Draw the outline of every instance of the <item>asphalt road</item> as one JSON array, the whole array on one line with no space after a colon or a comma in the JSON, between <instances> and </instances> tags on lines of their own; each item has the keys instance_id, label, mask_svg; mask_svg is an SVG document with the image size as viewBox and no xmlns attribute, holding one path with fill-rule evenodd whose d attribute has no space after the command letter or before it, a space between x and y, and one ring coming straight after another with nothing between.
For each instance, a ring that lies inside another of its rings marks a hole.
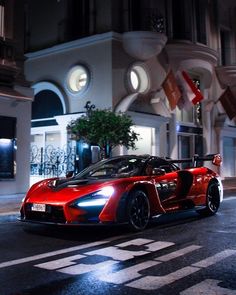
<instances>
[{"instance_id":1,"label":"asphalt road","mask_svg":"<svg viewBox=\"0 0 236 295\"><path fill-rule=\"evenodd\" d=\"M48 294L53 295L126 294L168 294L193 295L197 294L220 295L236 295L236 196L225 199L217 215L203 219L193 211L163 216L153 221L145 231L140 233L131 233L124 227L104 227L62 228L33 225L26 225L17 221L15 215L9 215L0 218L0 295L37 295Z\"/></svg>"}]
</instances>

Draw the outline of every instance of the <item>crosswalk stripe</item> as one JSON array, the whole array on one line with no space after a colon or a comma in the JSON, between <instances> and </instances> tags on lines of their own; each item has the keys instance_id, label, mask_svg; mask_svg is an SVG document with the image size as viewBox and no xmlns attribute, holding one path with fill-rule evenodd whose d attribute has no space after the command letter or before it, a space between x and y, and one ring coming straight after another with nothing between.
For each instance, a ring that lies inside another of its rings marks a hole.
<instances>
[{"instance_id":1,"label":"crosswalk stripe","mask_svg":"<svg viewBox=\"0 0 236 295\"><path fill-rule=\"evenodd\" d=\"M142 275L138 272L140 271L162 263L176 258L184 255L200 248L202 247L197 245L196 245L192 245L182 249L172 252L169 254L161 256L157 258L155 258L155 261L146 261L142 263L117 271L113 273L106 274L99 277L102 281L104 281L116 284L126 283L127 282L137 278L141 276Z\"/></svg>"},{"instance_id":2,"label":"crosswalk stripe","mask_svg":"<svg viewBox=\"0 0 236 295\"><path fill-rule=\"evenodd\" d=\"M179 257L189 253L195 250L202 248L202 246L196 245L193 245L186 247L170 253L156 258L154 259L162 262L166 262L168 261Z\"/></svg>"},{"instance_id":3,"label":"crosswalk stripe","mask_svg":"<svg viewBox=\"0 0 236 295\"><path fill-rule=\"evenodd\" d=\"M138 289L149 290L156 290L162 287L170 284L175 282L176 281L184 278L189 275L194 273L202 269L212 265L226 258L236 254L236 250L232 250L228 249L214 255L189 266L180 269L176 271L163 276L146 276L131 282L125 285L127 286Z\"/></svg>"},{"instance_id":4,"label":"crosswalk stripe","mask_svg":"<svg viewBox=\"0 0 236 295\"><path fill-rule=\"evenodd\" d=\"M2 268L16 265L20 264L37 260L50 257L67 253L71 252L88 248L103 245L108 243L111 241L97 241L99 242L88 243L90 244L85 244L68 248L55 251L53 251L41 254L31 256L23 258L12 260L0 263L0 268Z\"/></svg>"},{"instance_id":5,"label":"crosswalk stripe","mask_svg":"<svg viewBox=\"0 0 236 295\"><path fill-rule=\"evenodd\" d=\"M206 279L200 283L193 286L189 288L184 290L185 291L180 292L180 295L203 295L207 293L208 294L213 294L218 295L216 294L231 295L236 295L236 290L226 289L228 288L223 288L217 285L222 282L221 281L209 279Z\"/></svg>"}]
</instances>

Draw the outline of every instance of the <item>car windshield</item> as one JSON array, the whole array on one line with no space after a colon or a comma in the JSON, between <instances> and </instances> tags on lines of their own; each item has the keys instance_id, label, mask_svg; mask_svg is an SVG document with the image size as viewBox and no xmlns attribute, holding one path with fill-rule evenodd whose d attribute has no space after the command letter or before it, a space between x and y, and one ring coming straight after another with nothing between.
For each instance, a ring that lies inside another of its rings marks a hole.
<instances>
[{"instance_id":1,"label":"car windshield","mask_svg":"<svg viewBox=\"0 0 236 295\"><path fill-rule=\"evenodd\" d=\"M90 166L75 176L75 179L88 178L113 178L126 177L140 175L140 171L142 170L144 164L147 159L146 157L130 156L124 156L120 157L117 157L100 161Z\"/></svg>"}]
</instances>

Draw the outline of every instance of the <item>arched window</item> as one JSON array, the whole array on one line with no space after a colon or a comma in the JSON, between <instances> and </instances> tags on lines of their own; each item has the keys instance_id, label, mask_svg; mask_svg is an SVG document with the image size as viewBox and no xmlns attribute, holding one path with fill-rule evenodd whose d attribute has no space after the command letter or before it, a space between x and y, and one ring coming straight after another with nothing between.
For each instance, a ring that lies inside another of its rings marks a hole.
<instances>
[{"instance_id":1,"label":"arched window","mask_svg":"<svg viewBox=\"0 0 236 295\"><path fill-rule=\"evenodd\" d=\"M32 119L34 120L36 119L51 118L58 115L62 115L63 113L63 107L60 99L57 94L50 90L42 90L35 95L35 99L33 103L32 104Z\"/></svg>"}]
</instances>

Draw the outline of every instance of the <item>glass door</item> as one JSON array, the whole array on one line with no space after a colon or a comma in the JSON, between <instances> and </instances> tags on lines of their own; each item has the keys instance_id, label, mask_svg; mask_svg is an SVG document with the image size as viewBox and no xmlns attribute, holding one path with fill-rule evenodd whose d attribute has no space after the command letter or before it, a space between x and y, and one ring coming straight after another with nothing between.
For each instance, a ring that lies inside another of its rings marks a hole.
<instances>
[{"instance_id":1,"label":"glass door","mask_svg":"<svg viewBox=\"0 0 236 295\"><path fill-rule=\"evenodd\" d=\"M234 177L236 172L235 162L236 160L236 139L234 138L228 137L224 137L223 140L223 162L224 160L223 169L223 173L224 177Z\"/></svg>"}]
</instances>

